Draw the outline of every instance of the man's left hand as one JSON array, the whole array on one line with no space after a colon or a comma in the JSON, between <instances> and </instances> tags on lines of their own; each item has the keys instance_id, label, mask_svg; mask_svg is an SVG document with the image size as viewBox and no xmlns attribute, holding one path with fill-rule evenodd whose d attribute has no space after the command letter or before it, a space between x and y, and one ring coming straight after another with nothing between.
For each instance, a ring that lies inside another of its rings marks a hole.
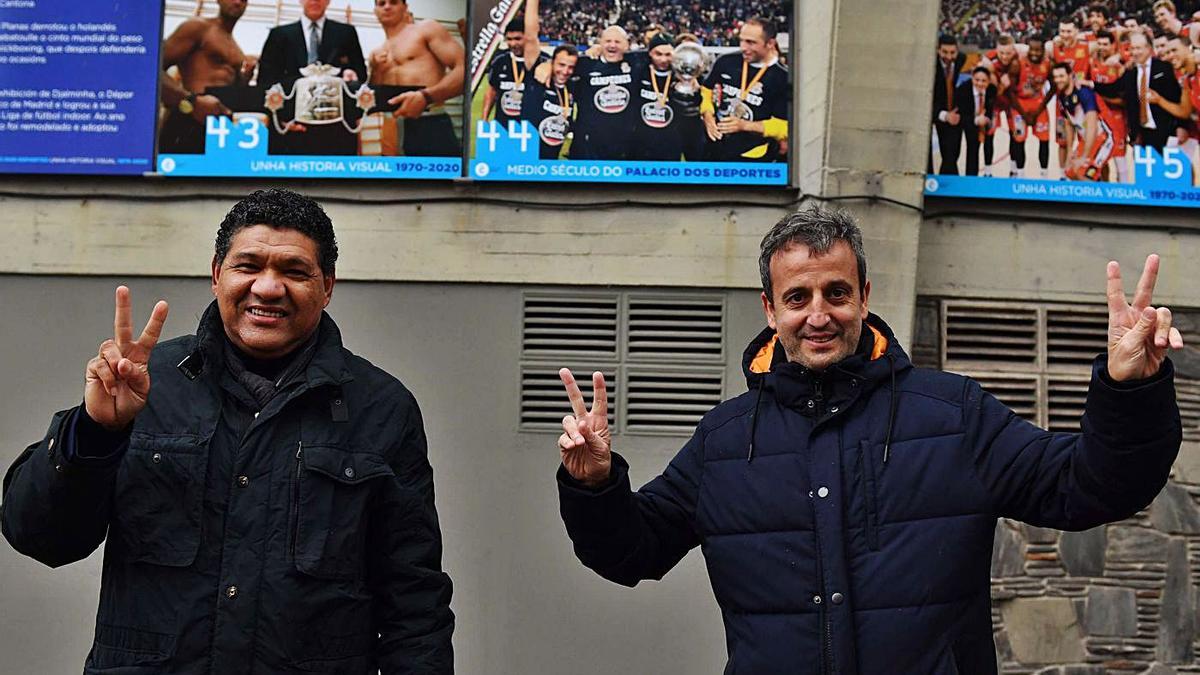
<instances>
[{"instance_id":1,"label":"man's left hand","mask_svg":"<svg viewBox=\"0 0 1200 675\"><path fill-rule=\"evenodd\" d=\"M346 82L358 82L358 76L356 72L352 69L344 69L341 74L342 79Z\"/></svg>"},{"instance_id":2,"label":"man's left hand","mask_svg":"<svg viewBox=\"0 0 1200 675\"><path fill-rule=\"evenodd\" d=\"M423 94L419 91L408 91L390 99L388 104L398 106L394 112L394 116L402 118L413 119L420 117L425 110L426 106L426 100Z\"/></svg>"},{"instance_id":3,"label":"man's left hand","mask_svg":"<svg viewBox=\"0 0 1200 675\"><path fill-rule=\"evenodd\" d=\"M1127 303L1122 284L1119 262L1110 261L1107 266L1107 298L1109 311L1108 374L1115 381L1149 378L1158 372L1169 348L1178 349L1183 348L1183 339L1178 329L1171 326L1172 318L1169 308L1151 306L1152 296L1159 269L1160 259L1156 253L1147 257L1144 269L1135 291L1132 304Z\"/></svg>"},{"instance_id":4,"label":"man's left hand","mask_svg":"<svg viewBox=\"0 0 1200 675\"><path fill-rule=\"evenodd\" d=\"M722 134L731 134L746 131L748 127L748 122L742 118L736 117L727 117L717 122L717 130Z\"/></svg>"}]
</instances>

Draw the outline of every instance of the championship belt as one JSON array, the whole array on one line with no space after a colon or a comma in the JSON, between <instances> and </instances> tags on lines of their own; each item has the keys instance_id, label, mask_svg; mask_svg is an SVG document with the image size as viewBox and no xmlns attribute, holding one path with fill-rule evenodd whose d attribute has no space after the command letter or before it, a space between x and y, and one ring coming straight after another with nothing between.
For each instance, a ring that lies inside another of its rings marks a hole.
<instances>
[{"instance_id":1,"label":"championship belt","mask_svg":"<svg viewBox=\"0 0 1200 675\"><path fill-rule=\"evenodd\" d=\"M630 101L630 94L628 90L615 84L610 84L598 90L594 96L593 102L597 110L604 113L613 114L621 113L627 108Z\"/></svg>"}]
</instances>

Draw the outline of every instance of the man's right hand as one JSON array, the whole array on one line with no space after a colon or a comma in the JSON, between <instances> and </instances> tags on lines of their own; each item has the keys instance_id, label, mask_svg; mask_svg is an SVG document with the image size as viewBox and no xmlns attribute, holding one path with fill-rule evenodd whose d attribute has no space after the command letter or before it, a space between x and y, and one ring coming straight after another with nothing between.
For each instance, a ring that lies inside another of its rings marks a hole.
<instances>
[{"instance_id":1,"label":"man's right hand","mask_svg":"<svg viewBox=\"0 0 1200 675\"><path fill-rule=\"evenodd\" d=\"M946 121L948 125L956 126L961 122L960 114L956 110L952 110L947 113Z\"/></svg>"},{"instance_id":2,"label":"man's right hand","mask_svg":"<svg viewBox=\"0 0 1200 675\"><path fill-rule=\"evenodd\" d=\"M600 487L609 480L611 469L611 436L607 421L607 397L604 376L599 372L593 372L593 403L591 411L587 410L582 393L569 369L563 368L558 372L566 389L574 414L565 416L562 422L564 432L558 440L563 466L574 479L589 487Z\"/></svg>"},{"instance_id":3,"label":"man's right hand","mask_svg":"<svg viewBox=\"0 0 1200 675\"><path fill-rule=\"evenodd\" d=\"M232 111L227 107L214 95L205 94L195 97L193 104L194 108L191 114L194 119L199 122L204 123L209 116L232 116Z\"/></svg>"},{"instance_id":4,"label":"man's right hand","mask_svg":"<svg viewBox=\"0 0 1200 675\"><path fill-rule=\"evenodd\" d=\"M723 135L718 126L715 116L711 113L703 113L702 117L706 132L707 135L711 141L716 142L722 139Z\"/></svg>"},{"instance_id":5,"label":"man's right hand","mask_svg":"<svg viewBox=\"0 0 1200 675\"><path fill-rule=\"evenodd\" d=\"M168 313L168 303L160 300L153 309L149 320L138 339L133 341L130 292L126 286L116 288L114 338L101 343L98 355L88 362L85 374L84 406L88 416L110 431L119 431L126 428L145 406L150 387L148 364L150 354L158 340Z\"/></svg>"}]
</instances>

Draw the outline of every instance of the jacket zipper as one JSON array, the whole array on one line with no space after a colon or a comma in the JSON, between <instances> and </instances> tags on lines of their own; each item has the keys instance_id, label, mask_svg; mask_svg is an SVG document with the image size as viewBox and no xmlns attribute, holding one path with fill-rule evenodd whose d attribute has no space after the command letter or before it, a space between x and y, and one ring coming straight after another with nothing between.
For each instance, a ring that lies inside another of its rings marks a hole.
<instances>
[{"instance_id":1,"label":"jacket zipper","mask_svg":"<svg viewBox=\"0 0 1200 675\"><path fill-rule=\"evenodd\" d=\"M814 377L814 398L815 404L814 419L819 420L825 413L825 404L822 385L823 381L821 377Z\"/></svg>"},{"instance_id":2,"label":"jacket zipper","mask_svg":"<svg viewBox=\"0 0 1200 675\"><path fill-rule=\"evenodd\" d=\"M837 673L834 665L832 649L831 622L828 607L828 595L821 607L821 611L823 626L823 669L828 673ZM815 407L814 414L814 424L818 424L825 413L825 401L823 391L823 379L820 375L813 378ZM828 593L824 581L823 569L824 565L822 560L821 571L821 585L823 594ZM818 555L821 555L820 547L818 542Z\"/></svg>"},{"instance_id":3,"label":"jacket zipper","mask_svg":"<svg viewBox=\"0 0 1200 675\"><path fill-rule=\"evenodd\" d=\"M298 513L299 503L299 492L302 469L302 441L299 441L297 451L295 455L296 459L296 470L292 493L292 520L290 553L292 562L295 563L299 523Z\"/></svg>"}]
</instances>

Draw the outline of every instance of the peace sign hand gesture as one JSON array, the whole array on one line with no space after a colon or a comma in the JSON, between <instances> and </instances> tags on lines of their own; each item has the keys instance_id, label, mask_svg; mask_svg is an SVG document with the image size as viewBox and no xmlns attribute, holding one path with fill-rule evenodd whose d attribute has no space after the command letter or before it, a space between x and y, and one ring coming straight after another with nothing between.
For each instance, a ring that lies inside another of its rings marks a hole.
<instances>
[{"instance_id":1,"label":"peace sign hand gesture","mask_svg":"<svg viewBox=\"0 0 1200 675\"><path fill-rule=\"evenodd\" d=\"M1135 291L1132 304L1127 304L1118 263L1111 260L1107 266L1107 298L1109 311L1108 374L1115 381L1147 378L1158 372L1169 348L1182 349L1183 341L1179 330L1171 326L1172 318L1170 309L1150 306L1160 264L1158 255L1152 254L1147 257L1144 269Z\"/></svg>"},{"instance_id":2,"label":"peace sign hand gesture","mask_svg":"<svg viewBox=\"0 0 1200 675\"><path fill-rule=\"evenodd\" d=\"M589 487L599 487L609 479L611 467L611 437L607 420L607 396L604 376L600 371L592 374L593 388L593 405L590 413L586 408L582 394L570 370L564 367L558 372L566 389L574 414L565 416L562 421L564 432L558 439L563 466L574 479Z\"/></svg>"},{"instance_id":3,"label":"peace sign hand gesture","mask_svg":"<svg viewBox=\"0 0 1200 675\"><path fill-rule=\"evenodd\" d=\"M150 387L148 364L150 354L158 340L168 313L168 304L161 300L156 304L144 329L136 342L132 337L132 326L130 292L126 286L116 288L115 305L114 338L101 343L98 355L88 362L85 375L84 405L88 416L110 431L118 431L127 427L145 406Z\"/></svg>"}]
</instances>

